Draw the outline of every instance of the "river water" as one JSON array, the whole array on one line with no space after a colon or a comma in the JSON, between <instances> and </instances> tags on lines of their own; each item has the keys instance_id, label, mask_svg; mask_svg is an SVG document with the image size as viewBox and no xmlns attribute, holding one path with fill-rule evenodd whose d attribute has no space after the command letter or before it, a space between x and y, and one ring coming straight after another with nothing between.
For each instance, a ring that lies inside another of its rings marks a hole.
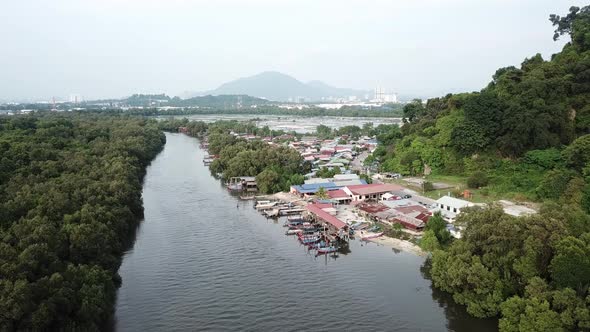
<instances>
[{"instance_id":1,"label":"river water","mask_svg":"<svg viewBox=\"0 0 590 332\"><path fill-rule=\"evenodd\" d=\"M143 195L145 218L140 227L133 247L125 254L120 272L123 282L118 294L114 327L120 331L347 331L496 331L497 321L470 318L462 307L454 304L448 295L432 289L431 284L422 274L423 258L386 247L352 241L349 254L341 254L336 258L311 256L294 238L284 235L283 223L265 219L253 209L251 201L240 201L230 195L211 175L202 162L205 152L200 149L196 139L179 134L167 134L167 144L148 169L144 184Z\"/></svg>"}]
</instances>

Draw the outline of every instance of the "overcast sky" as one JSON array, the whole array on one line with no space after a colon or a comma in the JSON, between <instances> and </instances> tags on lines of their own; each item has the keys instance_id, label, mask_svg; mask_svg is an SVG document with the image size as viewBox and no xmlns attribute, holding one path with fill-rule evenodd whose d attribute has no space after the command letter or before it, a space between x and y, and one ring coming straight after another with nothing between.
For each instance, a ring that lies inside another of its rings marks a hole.
<instances>
[{"instance_id":1,"label":"overcast sky","mask_svg":"<svg viewBox=\"0 0 590 332\"><path fill-rule=\"evenodd\" d=\"M381 86L399 93L429 96L452 92L480 90L498 67L521 64L524 58L539 52L546 58L561 49L564 41L552 42L553 28L548 20L549 13L565 14L571 5L583 6L585 1L545 0L393 0L388 1L316 0L74 0L2 0L0 7L0 100L66 97L70 94L79 94L87 98L121 97L134 93L165 93L177 95L185 91L210 90L227 81L269 70L281 71L303 81L320 80L338 87L366 89Z\"/></svg>"}]
</instances>

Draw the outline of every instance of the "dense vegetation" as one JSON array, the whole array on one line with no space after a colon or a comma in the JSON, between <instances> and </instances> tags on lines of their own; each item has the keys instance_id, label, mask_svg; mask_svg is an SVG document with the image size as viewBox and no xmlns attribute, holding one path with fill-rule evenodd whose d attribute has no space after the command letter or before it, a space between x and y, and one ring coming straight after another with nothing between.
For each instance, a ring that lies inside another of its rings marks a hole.
<instances>
[{"instance_id":1,"label":"dense vegetation","mask_svg":"<svg viewBox=\"0 0 590 332\"><path fill-rule=\"evenodd\" d=\"M199 121L173 120L160 121L159 125L162 130L175 131L179 127L185 127L189 135L197 137L206 138L209 144L208 150L210 154L220 156L210 164L211 173L221 175L222 179L227 180L233 177L244 176L255 176L259 192L272 193L280 191L288 191L290 186L304 183L304 175L310 171L310 165L304 162L300 154L295 150L289 147L281 145L271 145L259 139L249 140L235 136L231 133L247 133L264 137L278 137L287 133L280 130L271 130L267 127L257 128L254 122L220 121L208 124ZM294 132L289 135L295 137Z\"/></svg>"},{"instance_id":2,"label":"dense vegetation","mask_svg":"<svg viewBox=\"0 0 590 332\"><path fill-rule=\"evenodd\" d=\"M254 116L261 115L294 116L300 116L304 117L311 116L361 117L390 118L398 118L402 116L402 111L400 105L385 106L381 108L366 109L361 107L345 106L339 109L328 109L317 107L311 107L299 109L294 107L290 109L279 107L275 105L262 105L262 106L243 108L233 106L229 107L210 107L192 108L188 107L179 109L159 110L155 108L133 109L124 112L128 114L149 116L180 115L198 115L221 114L244 115L250 115Z\"/></svg>"},{"instance_id":3,"label":"dense vegetation","mask_svg":"<svg viewBox=\"0 0 590 332\"><path fill-rule=\"evenodd\" d=\"M143 213L141 196L142 180L146 167L164 145L165 137L153 121L88 114L39 114L32 116L0 117L0 330L97 330L112 314L117 288L121 282L117 272L126 243L132 238L135 228Z\"/></svg>"},{"instance_id":4,"label":"dense vegetation","mask_svg":"<svg viewBox=\"0 0 590 332\"><path fill-rule=\"evenodd\" d=\"M476 188L484 187L502 194L515 193L544 203L539 214L518 218L504 214L500 207L470 208L459 216L456 223L465 227L462 238L452 241L432 227L424 235L422 247L432 251L430 275L435 286L452 294L456 302L466 305L469 313L478 317L500 316L500 331L539 331L590 330L590 24L590 7L579 8L573 7L565 18L553 14L550 19L557 28L555 38L568 33L572 41L547 62L538 55L524 61L520 68L510 67L498 70L489 85L479 92L432 99L425 103L417 101L404 107L405 125L398 131L392 129L388 146L376 151L374 157L382 161L384 169L409 174L422 174L427 165L437 174L466 176L469 187Z\"/></svg>"},{"instance_id":5,"label":"dense vegetation","mask_svg":"<svg viewBox=\"0 0 590 332\"><path fill-rule=\"evenodd\" d=\"M259 191L263 193L273 193L279 191L287 191L291 185L303 183L305 171L302 157L296 150L283 146L273 146L259 140L248 141L240 139L226 133L212 131L209 135L209 151L220 156L210 166L212 172L222 174L222 178L227 179L237 176L255 176Z\"/></svg>"},{"instance_id":6,"label":"dense vegetation","mask_svg":"<svg viewBox=\"0 0 590 332\"><path fill-rule=\"evenodd\" d=\"M467 178L478 172L485 172L487 176L483 183L473 183L472 187L486 187L482 194L492 193L515 198L542 200L561 195L569 181L579 182L583 178L584 158L578 158L589 138L583 136L590 134L590 44L588 11L586 7L582 9L574 8L566 17L552 16L553 21L557 27L556 34L570 33L572 40L560 52L547 61L538 54L524 61L519 68L511 67L499 69L493 76L492 82L479 92L450 95L431 99L424 103L419 100L405 106L403 110L405 124L399 133L392 130L392 135L402 134L396 140L383 143L389 148L380 148L374 155L382 164L383 170L398 172L407 175L421 175L427 166L436 175L452 175ZM546 185L557 182L557 178L564 180L563 188L548 193Z\"/></svg>"},{"instance_id":7,"label":"dense vegetation","mask_svg":"<svg viewBox=\"0 0 590 332\"><path fill-rule=\"evenodd\" d=\"M262 99L245 95L236 95L202 96L186 99L159 94L146 95L142 94L136 94L124 99L114 99L93 101L78 103L61 103L57 104L41 103L0 105L0 110L21 110L28 109L49 111L55 108L59 110L67 110L79 108L89 111L100 111L112 113L122 113L130 115L156 116L169 115L205 115L216 114L255 115L332 116L357 117L377 117L381 118L394 117L402 117L402 105L390 103L379 106L344 106L339 109L328 109L306 104L298 105L302 108L289 108L281 107L277 103ZM167 107L161 109L157 107Z\"/></svg>"},{"instance_id":8,"label":"dense vegetation","mask_svg":"<svg viewBox=\"0 0 590 332\"><path fill-rule=\"evenodd\" d=\"M453 242L446 250L436 250L439 246L436 240L429 244L433 251L430 273L436 287L451 293L456 302L467 306L467 311L477 317L491 317L501 314L500 331L541 331L590 330L590 295L588 291L590 284L590 217L574 206L569 205L563 208L554 203L545 207L540 214L517 218L504 214L501 208L493 207L462 213L458 218L457 223L466 225L462 238Z\"/></svg>"}]
</instances>

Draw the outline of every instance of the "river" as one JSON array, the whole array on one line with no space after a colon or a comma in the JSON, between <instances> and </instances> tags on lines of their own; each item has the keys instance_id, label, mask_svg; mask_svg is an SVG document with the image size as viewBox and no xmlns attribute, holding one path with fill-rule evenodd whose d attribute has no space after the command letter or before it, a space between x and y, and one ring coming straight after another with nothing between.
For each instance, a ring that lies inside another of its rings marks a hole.
<instances>
[{"instance_id":1,"label":"river","mask_svg":"<svg viewBox=\"0 0 590 332\"><path fill-rule=\"evenodd\" d=\"M463 308L453 303L448 295L432 289L431 282L422 275L423 258L386 247L352 241L349 253L333 258L312 256L292 237L285 236L281 223L264 218L253 209L251 201L241 201L231 196L209 172L202 162L205 152L200 149L197 140L180 134L167 134L167 145L148 168L143 190L145 219L140 226L134 245L125 255L119 272L123 282L118 294L114 326L119 331L292 331L300 330L331 331L351 330L356 331L496 331L497 320L480 320L468 316Z\"/></svg>"}]
</instances>

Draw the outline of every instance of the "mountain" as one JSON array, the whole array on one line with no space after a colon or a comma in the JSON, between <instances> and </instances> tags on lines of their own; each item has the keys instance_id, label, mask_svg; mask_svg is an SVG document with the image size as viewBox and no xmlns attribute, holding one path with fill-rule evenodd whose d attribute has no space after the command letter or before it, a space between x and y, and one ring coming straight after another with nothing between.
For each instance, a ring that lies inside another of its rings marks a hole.
<instances>
[{"instance_id":1,"label":"mountain","mask_svg":"<svg viewBox=\"0 0 590 332\"><path fill-rule=\"evenodd\" d=\"M365 95L367 91L348 89L336 88L319 81L312 81L308 83L304 83L288 75L279 72L267 71L256 75L242 78L232 81L223 84L214 90L198 94L201 95L247 95L277 101L285 101L301 99L312 101L318 101L330 97L341 97L356 96L361 97Z\"/></svg>"}]
</instances>

